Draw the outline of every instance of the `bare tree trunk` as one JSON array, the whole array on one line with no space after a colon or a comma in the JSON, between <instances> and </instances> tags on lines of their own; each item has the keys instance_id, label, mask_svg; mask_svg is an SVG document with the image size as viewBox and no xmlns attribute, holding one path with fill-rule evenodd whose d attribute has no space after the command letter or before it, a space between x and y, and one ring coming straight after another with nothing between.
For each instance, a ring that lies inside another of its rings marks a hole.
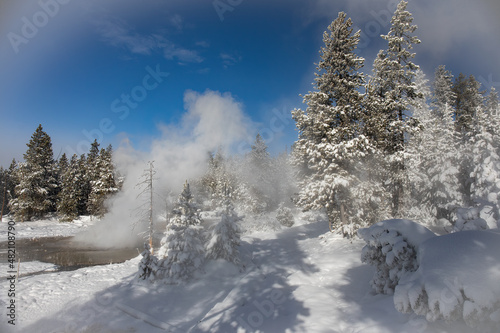
<instances>
[{"instance_id":1,"label":"bare tree trunk","mask_svg":"<svg viewBox=\"0 0 500 333\"><path fill-rule=\"evenodd\" d=\"M151 251L152 255L154 251L153 246L153 162L150 162L149 177L150 200L149 217L149 244Z\"/></svg>"},{"instance_id":2,"label":"bare tree trunk","mask_svg":"<svg viewBox=\"0 0 500 333\"><path fill-rule=\"evenodd\" d=\"M4 221L3 220L3 215L5 203L6 192L6 188L4 185L4 190L3 195L1 211L0 216L0 222Z\"/></svg>"},{"instance_id":3,"label":"bare tree trunk","mask_svg":"<svg viewBox=\"0 0 500 333\"><path fill-rule=\"evenodd\" d=\"M344 203L341 203L340 206L340 213L341 223L342 225L346 225L347 223L347 221L345 213L345 208Z\"/></svg>"}]
</instances>

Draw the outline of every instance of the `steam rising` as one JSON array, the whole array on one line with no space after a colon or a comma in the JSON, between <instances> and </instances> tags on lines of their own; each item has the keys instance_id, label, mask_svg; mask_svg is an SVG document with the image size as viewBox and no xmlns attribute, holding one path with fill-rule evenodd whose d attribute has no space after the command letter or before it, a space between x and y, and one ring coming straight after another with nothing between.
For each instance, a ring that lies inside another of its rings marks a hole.
<instances>
[{"instance_id":1,"label":"steam rising","mask_svg":"<svg viewBox=\"0 0 500 333\"><path fill-rule=\"evenodd\" d=\"M108 203L110 210L108 214L87 231L77 235L74 240L87 243L97 247L122 247L133 246L139 243L141 239L138 234L145 229L146 223L137 224L136 208L143 204L142 200L137 198L140 190L137 186L144 171L147 167L147 161L154 161L156 176L154 183L155 192L162 196L167 192L180 193L184 181L201 176L206 168L207 152L216 150L219 146L230 147L248 138L247 130L253 125L245 115L240 104L236 102L230 94L221 94L217 92L208 90L202 94L191 91L186 92L184 98L186 112L179 126L161 125L162 137L153 141L149 153L138 152L127 144L122 145L114 154L115 162L119 171L125 178L122 191ZM156 208L165 210L165 203L156 199Z\"/></svg>"}]
</instances>

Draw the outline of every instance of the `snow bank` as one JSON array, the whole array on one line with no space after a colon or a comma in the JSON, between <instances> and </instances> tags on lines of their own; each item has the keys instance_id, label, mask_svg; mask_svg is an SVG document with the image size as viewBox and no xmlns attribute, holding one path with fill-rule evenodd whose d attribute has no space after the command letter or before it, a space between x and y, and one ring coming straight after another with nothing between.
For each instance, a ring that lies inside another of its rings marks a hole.
<instances>
[{"instance_id":1,"label":"snow bank","mask_svg":"<svg viewBox=\"0 0 500 333\"><path fill-rule=\"evenodd\" d=\"M394 301L397 310L404 313L414 313L426 316L427 320L432 321L443 319L449 321L462 319L471 327L481 327L481 331L497 332L500 327L500 233L485 231L464 231L456 233L431 238L420 244L418 251L418 269L402 278L395 290Z\"/></svg>"},{"instance_id":2,"label":"snow bank","mask_svg":"<svg viewBox=\"0 0 500 333\"><path fill-rule=\"evenodd\" d=\"M474 207L464 208L458 208L455 212L457 216L457 219L454 225L454 231L471 230L476 230L495 229L499 227L497 220L496 221L497 210L495 206L487 202L483 202Z\"/></svg>"},{"instance_id":3,"label":"snow bank","mask_svg":"<svg viewBox=\"0 0 500 333\"><path fill-rule=\"evenodd\" d=\"M26 222L16 222L15 229L16 227L16 239L38 238L47 237L66 237L73 236L95 224L99 220L95 219L92 219L88 216L82 216L71 222L60 222L56 219L49 219ZM0 227L0 233L1 239L5 241L7 234L7 227ZM9 218L4 217L3 222L9 221Z\"/></svg>"},{"instance_id":4,"label":"snow bank","mask_svg":"<svg viewBox=\"0 0 500 333\"><path fill-rule=\"evenodd\" d=\"M426 228L410 220L398 219L380 221L368 228L358 229L358 235L368 244L363 247L361 257L362 262L375 266L376 270L373 278L370 283L377 293L392 294L397 284L404 274L417 270L418 266L417 262L416 251L420 243L430 238L435 237L435 234Z\"/></svg>"},{"instance_id":5,"label":"snow bank","mask_svg":"<svg viewBox=\"0 0 500 333\"><path fill-rule=\"evenodd\" d=\"M53 264L37 261L30 261L28 262L21 262L19 265L19 276L23 276L30 275L35 273L48 272L53 272L58 270L58 266ZM11 270L8 263L0 263L0 278L5 278L11 275L9 272ZM19 264L15 263L15 270L17 270Z\"/></svg>"}]
</instances>

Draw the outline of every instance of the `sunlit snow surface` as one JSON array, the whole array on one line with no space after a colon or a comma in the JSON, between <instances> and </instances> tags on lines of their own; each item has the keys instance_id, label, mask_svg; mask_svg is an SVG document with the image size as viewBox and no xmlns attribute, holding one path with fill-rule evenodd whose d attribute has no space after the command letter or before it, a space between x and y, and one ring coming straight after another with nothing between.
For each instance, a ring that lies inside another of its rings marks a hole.
<instances>
[{"instance_id":1,"label":"sunlit snow surface","mask_svg":"<svg viewBox=\"0 0 500 333\"><path fill-rule=\"evenodd\" d=\"M35 221L31 222L17 222L15 225L16 239L36 238L45 237L53 237L62 236L60 237L72 236L79 232L80 232L97 222L97 220L88 216L83 216L72 222L60 222L56 219ZM4 227L0 227L0 242L7 240L7 222L10 218L3 216L3 222L5 223Z\"/></svg>"},{"instance_id":2,"label":"sunlit snow surface","mask_svg":"<svg viewBox=\"0 0 500 333\"><path fill-rule=\"evenodd\" d=\"M20 278L16 287L17 332L268 332L472 332L464 323L446 323L440 320L429 324L421 315L399 313L395 308L392 296L372 294L369 282L373 274L373 268L360 262L363 240L350 241L328 232L328 224L324 221L305 222L298 216L294 227L280 230L247 234L242 238L242 262L247 266L243 273L230 264L220 261L208 263L204 272L192 283L181 285L169 285L138 283L135 278L140 257L118 264L83 268L75 271L51 273ZM3 294L0 298L0 307L5 308L7 281L1 280L0 285ZM48 235L56 234L59 223L45 221ZM6 320L2 317L0 332L7 331Z\"/></svg>"},{"instance_id":3,"label":"sunlit snow surface","mask_svg":"<svg viewBox=\"0 0 500 333\"><path fill-rule=\"evenodd\" d=\"M431 321L438 319L455 320L464 320L472 327L476 327L482 331L499 332L500 326L500 234L492 231L463 231L429 239L419 246L418 257L419 266L418 270L404 277L396 288L394 298L396 307L403 312L413 312L424 315Z\"/></svg>"}]
</instances>

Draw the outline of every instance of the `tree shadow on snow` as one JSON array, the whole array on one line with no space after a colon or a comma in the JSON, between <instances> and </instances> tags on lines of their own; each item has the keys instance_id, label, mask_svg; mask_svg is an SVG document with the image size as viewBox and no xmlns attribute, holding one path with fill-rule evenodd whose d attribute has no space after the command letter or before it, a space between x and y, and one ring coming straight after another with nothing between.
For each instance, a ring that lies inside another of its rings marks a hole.
<instances>
[{"instance_id":1,"label":"tree shadow on snow","mask_svg":"<svg viewBox=\"0 0 500 333\"><path fill-rule=\"evenodd\" d=\"M425 321L421 318L400 313L395 309L392 295L375 294L371 287L370 282L374 273L374 268L368 265L362 264L347 270L343 280L342 284L332 287L339 291L344 302L349 304L348 311L343 319L345 325L350 327L354 330L361 331L375 326L378 331L399 333L404 332L421 333L425 332L426 325Z\"/></svg>"},{"instance_id":2,"label":"tree shadow on snow","mask_svg":"<svg viewBox=\"0 0 500 333\"><path fill-rule=\"evenodd\" d=\"M253 238L251 244L244 242L242 250L248 249L247 257L245 261L249 264L246 272L224 299L211 309L206 315L190 332L234 332L239 329L248 332L307 332L304 319L310 315L310 310L306 308L302 302L295 299L293 293L297 287L289 284L287 277L299 270L306 274L311 274L318 271L316 267L308 262L306 254L299 248L298 239L316 237L325 232L316 225L306 225L280 231L275 239L265 239Z\"/></svg>"}]
</instances>

